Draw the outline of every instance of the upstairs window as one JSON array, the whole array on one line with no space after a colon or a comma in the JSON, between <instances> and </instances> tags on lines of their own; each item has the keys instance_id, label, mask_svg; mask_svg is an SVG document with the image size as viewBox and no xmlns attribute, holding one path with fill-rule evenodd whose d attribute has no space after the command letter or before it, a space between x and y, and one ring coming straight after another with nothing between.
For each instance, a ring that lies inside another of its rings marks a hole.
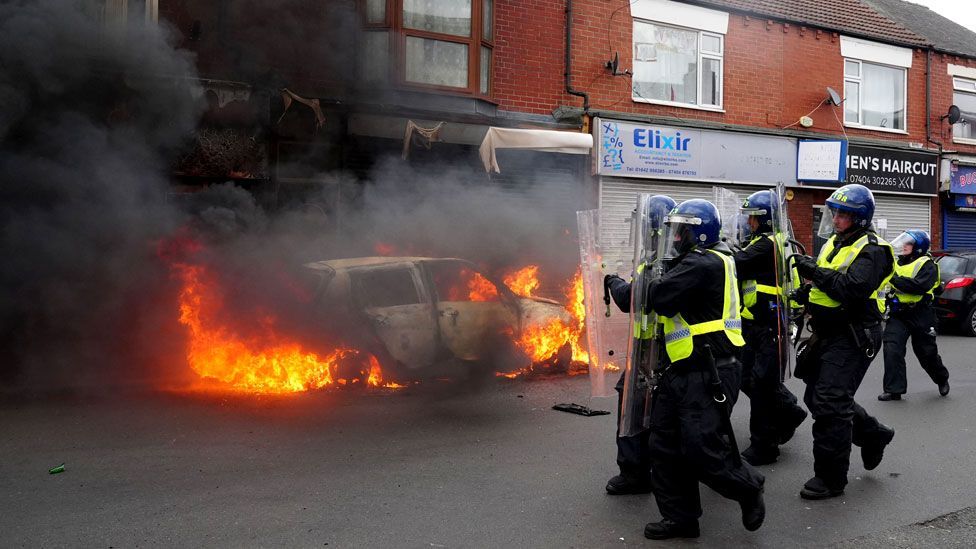
<instances>
[{"instance_id":1,"label":"upstairs window","mask_svg":"<svg viewBox=\"0 0 976 549\"><path fill-rule=\"evenodd\" d=\"M961 113L961 117L959 121L953 125L953 140L969 140L976 141L976 97L976 80L972 80L963 78L953 78L953 104L959 108Z\"/></svg>"},{"instance_id":2,"label":"upstairs window","mask_svg":"<svg viewBox=\"0 0 976 549\"><path fill-rule=\"evenodd\" d=\"M634 19L634 69L632 89L634 102L663 103L715 109L722 108L724 35L670 26Z\"/></svg>"},{"instance_id":3,"label":"upstairs window","mask_svg":"<svg viewBox=\"0 0 976 549\"><path fill-rule=\"evenodd\" d=\"M845 99L844 120L847 125L883 130L906 131L906 69L867 62L855 59L845 59L844 66L845 90L844 95Z\"/></svg>"},{"instance_id":4,"label":"upstairs window","mask_svg":"<svg viewBox=\"0 0 976 549\"><path fill-rule=\"evenodd\" d=\"M493 0L362 0L362 11L365 31L361 45L361 77L367 84L392 82L401 85L446 90L488 96L491 89L490 77L494 43L493 28Z\"/></svg>"},{"instance_id":5,"label":"upstairs window","mask_svg":"<svg viewBox=\"0 0 976 549\"><path fill-rule=\"evenodd\" d=\"M912 65L913 49L846 36L840 36L840 54L844 61L844 125L851 127L907 134L907 74Z\"/></svg>"}]
</instances>

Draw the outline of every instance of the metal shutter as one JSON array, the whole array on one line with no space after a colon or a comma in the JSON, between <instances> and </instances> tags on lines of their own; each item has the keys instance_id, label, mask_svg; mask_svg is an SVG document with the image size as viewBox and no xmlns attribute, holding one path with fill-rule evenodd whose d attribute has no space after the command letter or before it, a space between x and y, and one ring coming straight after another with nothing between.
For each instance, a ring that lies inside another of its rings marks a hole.
<instances>
[{"instance_id":1,"label":"metal shutter","mask_svg":"<svg viewBox=\"0 0 976 549\"><path fill-rule=\"evenodd\" d=\"M721 186L735 192L742 199L754 192L768 187L737 185L715 185L707 183L696 183L665 181L652 181L630 178L602 177L600 183L600 208L601 212L600 237L606 249L604 258L609 270L616 271L622 276L627 277L632 270L633 250L630 243L630 225L631 217L639 193L664 194L669 196L679 203L685 200L696 198L712 199L713 193L712 186Z\"/></svg>"},{"instance_id":2,"label":"metal shutter","mask_svg":"<svg viewBox=\"0 0 976 549\"><path fill-rule=\"evenodd\" d=\"M924 198L875 194L876 206L874 217L875 222L880 219L887 219L887 230L879 231L885 239L891 240L907 229L922 229L931 232L931 200L928 196Z\"/></svg>"},{"instance_id":3,"label":"metal shutter","mask_svg":"<svg viewBox=\"0 0 976 549\"><path fill-rule=\"evenodd\" d=\"M968 212L959 212L946 209L944 223L944 247L948 249L976 249L976 213Z\"/></svg>"}]
</instances>

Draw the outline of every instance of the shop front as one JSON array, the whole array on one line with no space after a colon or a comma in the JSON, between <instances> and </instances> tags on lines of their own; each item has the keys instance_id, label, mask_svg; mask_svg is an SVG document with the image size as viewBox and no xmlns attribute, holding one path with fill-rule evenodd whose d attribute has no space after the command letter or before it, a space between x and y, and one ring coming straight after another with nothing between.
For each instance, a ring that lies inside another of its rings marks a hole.
<instances>
[{"instance_id":1,"label":"shop front","mask_svg":"<svg viewBox=\"0 0 976 549\"><path fill-rule=\"evenodd\" d=\"M827 149L812 149L808 152L804 146L807 142L801 142L799 147L797 185L794 190L791 211L795 226L805 227L796 233L801 242L812 243L813 253L817 252L824 241L814 234L824 211L824 201L831 190L850 183L862 184L873 192L876 203L874 222L879 234L890 239L907 229L922 229L933 233L933 242L938 243L939 224L933 225L932 211L938 194L937 155L933 152L876 147L844 142L842 150L835 148L831 154L841 154L844 162L835 173L836 177L813 178L810 174L817 162L824 163ZM810 224L796 222L804 216L809 216ZM825 164L837 164L831 159Z\"/></svg>"},{"instance_id":2,"label":"shop front","mask_svg":"<svg viewBox=\"0 0 976 549\"><path fill-rule=\"evenodd\" d=\"M944 180L948 179L949 187L942 220L943 224L944 248L949 249L967 249L976 250L976 158L970 157L945 159L943 166Z\"/></svg>"}]
</instances>

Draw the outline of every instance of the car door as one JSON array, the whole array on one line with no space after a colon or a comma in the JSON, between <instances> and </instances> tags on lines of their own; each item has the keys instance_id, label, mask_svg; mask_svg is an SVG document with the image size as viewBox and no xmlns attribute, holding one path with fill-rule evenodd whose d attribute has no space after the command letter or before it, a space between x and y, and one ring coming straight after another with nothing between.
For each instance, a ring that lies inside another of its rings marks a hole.
<instances>
[{"instance_id":1,"label":"car door","mask_svg":"<svg viewBox=\"0 0 976 549\"><path fill-rule=\"evenodd\" d=\"M517 328L517 308L509 291L501 285L494 282L478 271L473 264L459 260L431 260L423 263L434 288L438 324L442 343L455 357L465 360L477 360L488 356L490 351L497 347L500 340L509 341Z\"/></svg>"},{"instance_id":2,"label":"car door","mask_svg":"<svg viewBox=\"0 0 976 549\"><path fill-rule=\"evenodd\" d=\"M371 266L350 270L349 275L353 298L368 319L374 331L392 357L410 369L422 368L433 363L438 353L438 329L430 293L426 291L419 272L412 262L388 266Z\"/></svg>"}]
</instances>

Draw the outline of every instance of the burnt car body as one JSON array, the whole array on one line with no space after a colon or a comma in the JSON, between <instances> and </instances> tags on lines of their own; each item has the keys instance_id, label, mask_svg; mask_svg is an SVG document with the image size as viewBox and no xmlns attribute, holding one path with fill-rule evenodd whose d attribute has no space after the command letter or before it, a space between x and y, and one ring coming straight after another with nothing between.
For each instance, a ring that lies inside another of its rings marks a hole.
<instances>
[{"instance_id":1,"label":"burnt car body","mask_svg":"<svg viewBox=\"0 0 976 549\"><path fill-rule=\"evenodd\" d=\"M940 276L943 290L941 294L936 296L934 304L941 330L958 329L965 335L976 336L976 251L945 250L933 253L940 268Z\"/></svg>"},{"instance_id":2,"label":"burnt car body","mask_svg":"<svg viewBox=\"0 0 976 549\"><path fill-rule=\"evenodd\" d=\"M482 361L495 358L504 347L511 351L512 343L527 327L545 325L555 318L569 323L570 314L555 301L541 298L525 298L515 295L507 286L480 273L473 263L461 259L413 257L364 257L314 262L305 265L317 281L313 303L323 315L335 321L341 318L338 328L343 339L358 348L374 354L386 368L392 364L403 373L420 373L451 360Z\"/></svg>"}]
</instances>

